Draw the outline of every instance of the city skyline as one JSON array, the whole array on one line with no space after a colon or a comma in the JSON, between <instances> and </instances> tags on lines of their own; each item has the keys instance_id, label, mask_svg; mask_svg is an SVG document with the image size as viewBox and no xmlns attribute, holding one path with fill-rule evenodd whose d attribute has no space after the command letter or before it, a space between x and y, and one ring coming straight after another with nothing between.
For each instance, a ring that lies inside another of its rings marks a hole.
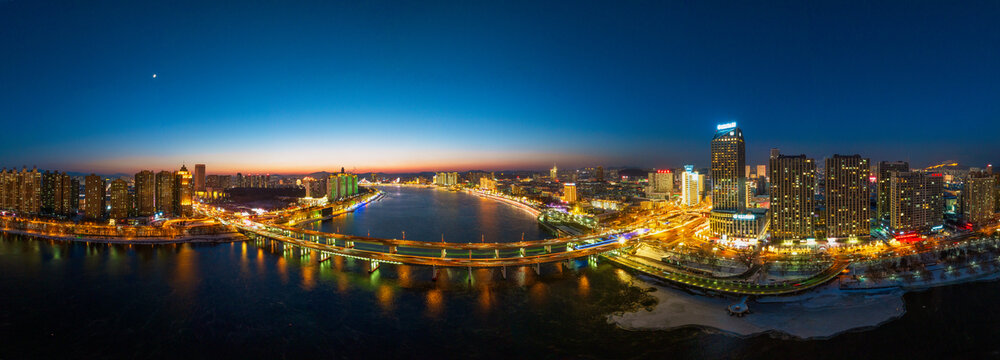
<instances>
[{"instance_id":1,"label":"city skyline","mask_svg":"<svg viewBox=\"0 0 1000 360\"><path fill-rule=\"evenodd\" d=\"M941 4L911 4L901 9L891 4L786 4L767 13L786 22L760 21L763 15L736 4L534 4L388 5L378 2L348 5L304 3L294 8L251 3L236 8L223 4L58 4L14 1L0 3L0 20L6 24L0 40L10 52L0 60L0 116L17 137L0 145L0 165L113 173L197 163L213 164L208 171L302 173L343 166L361 171L398 172L460 170L545 169L556 163L566 168L594 165L676 168L689 163L705 168L709 154L700 147L705 128L735 120L748 130L747 164L764 164L770 147L819 159L837 153L861 154L876 161L907 161L916 167L952 160L975 167L991 162L998 148L991 137L1000 130L997 107L991 95L1000 90L1000 52L992 21L1000 11L995 3L982 2L954 8ZM187 17L194 9L206 17Z\"/></svg>"}]
</instances>

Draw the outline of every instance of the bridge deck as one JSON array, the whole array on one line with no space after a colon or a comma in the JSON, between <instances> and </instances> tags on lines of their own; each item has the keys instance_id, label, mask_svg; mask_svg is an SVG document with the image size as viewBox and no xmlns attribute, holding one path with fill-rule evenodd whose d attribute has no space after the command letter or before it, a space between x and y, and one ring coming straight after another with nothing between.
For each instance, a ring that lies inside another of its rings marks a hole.
<instances>
[{"instance_id":1,"label":"bridge deck","mask_svg":"<svg viewBox=\"0 0 1000 360\"><path fill-rule=\"evenodd\" d=\"M392 262L405 264L450 267L486 267L521 266L563 261L599 254L619 249L623 244L617 241L584 249L513 257L489 258L463 258L460 253L455 256L439 257L385 252L346 247L303 240L288 236L250 228L240 228L245 231L293 245L333 254L360 258L377 261Z\"/></svg>"},{"instance_id":2,"label":"bridge deck","mask_svg":"<svg viewBox=\"0 0 1000 360\"><path fill-rule=\"evenodd\" d=\"M390 246L396 246L417 247L431 249L464 250L516 249L521 248L549 246L563 246L570 243L592 240L609 234L588 235L529 241L502 243L493 242L483 243L471 243L437 242L377 238L342 234L336 234L316 231L287 226L270 224L265 226L272 227L286 231L328 239L334 239Z\"/></svg>"}]
</instances>

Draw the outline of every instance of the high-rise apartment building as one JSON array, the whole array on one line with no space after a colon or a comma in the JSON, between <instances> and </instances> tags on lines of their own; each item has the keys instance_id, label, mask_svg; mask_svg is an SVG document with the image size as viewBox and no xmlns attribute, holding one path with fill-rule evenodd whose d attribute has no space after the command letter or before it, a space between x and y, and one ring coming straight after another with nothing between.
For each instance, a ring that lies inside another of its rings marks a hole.
<instances>
[{"instance_id":1,"label":"high-rise apartment building","mask_svg":"<svg viewBox=\"0 0 1000 360\"><path fill-rule=\"evenodd\" d=\"M876 220L881 221L888 220L892 211L890 210L892 193L890 190L892 172L910 172L909 165L906 161L896 161L890 162L886 161L882 161L877 164L876 173L876 201L877 205Z\"/></svg>"},{"instance_id":2,"label":"high-rise apartment building","mask_svg":"<svg viewBox=\"0 0 1000 360\"><path fill-rule=\"evenodd\" d=\"M16 210L22 214L39 214L41 211L42 185L42 175L35 167L30 172L24 166L19 174L17 173L15 189Z\"/></svg>"},{"instance_id":3,"label":"high-rise apartment building","mask_svg":"<svg viewBox=\"0 0 1000 360\"><path fill-rule=\"evenodd\" d=\"M61 183L58 179L60 176L59 172L45 170L42 175L41 197L41 204L40 213L45 214L54 214L56 211L56 200L57 192L59 192Z\"/></svg>"},{"instance_id":4,"label":"high-rise apartment building","mask_svg":"<svg viewBox=\"0 0 1000 360\"><path fill-rule=\"evenodd\" d=\"M194 187L195 191L200 193L206 191L206 164L195 164L194 181Z\"/></svg>"},{"instance_id":5,"label":"high-rise apartment building","mask_svg":"<svg viewBox=\"0 0 1000 360\"><path fill-rule=\"evenodd\" d=\"M975 224L981 224L991 221L994 215L995 201L995 178L984 172L970 172L967 177L961 194L962 200L962 216L965 221Z\"/></svg>"},{"instance_id":6,"label":"high-rise apartment building","mask_svg":"<svg viewBox=\"0 0 1000 360\"><path fill-rule=\"evenodd\" d=\"M156 184L155 207L157 212L166 216L170 216L174 215L175 205L175 177L174 173L164 170L156 174Z\"/></svg>"},{"instance_id":7,"label":"high-rise apartment building","mask_svg":"<svg viewBox=\"0 0 1000 360\"><path fill-rule=\"evenodd\" d=\"M558 168L554 165L550 170L550 178L556 180L554 179L558 179Z\"/></svg>"},{"instance_id":8,"label":"high-rise apartment building","mask_svg":"<svg viewBox=\"0 0 1000 360\"><path fill-rule=\"evenodd\" d=\"M134 178L135 186L135 199L136 215L144 217L153 216L156 211L155 203L156 195L156 174L149 170L143 170L136 174Z\"/></svg>"},{"instance_id":9,"label":"high-rise apartment building","mask_svg":"<svg viewBox=\"0 0 1000 360\"><path fill-rule=\"evenodd\" d=\"M871 217L869 202L869 189L868 185L870 173L869 160L858 155L836 155L826 159L825 169L826 233L828 238L853 238L866 237L870 235Z\"/></svg>"},{"instance_id":10,"label":"high-rise apartment building","mask_svg":"<svg viewBox=\"0 0 1000 360\"><path fill-rule=\"evenodd\" d=\"M78 179L66 175L63 179L64 207L64 214L68 216L74 216L78 214L80 208L79 204L80 194L80 183Z\"/></svg>"},{"instance_id":11,"label":"high-rise apartment building","mask_svg":"<svg viewBox=\"0 0 1000 360\"><path fill-rule=\"evenodd\" d=\"M132 212L132 203L128 189L128 183L123 179L119 178L112 181L109 188L110 206L109 216L113 219L121 219L128 218Z\"/></svg>"},{"instance_id":12,"label":"high-rise apartment building","mask_svg":"<svg viewBox=\"0 0 1000 360\"><path fill-rule=\"evenodd\" d=\"M770 172L768 176L770 180L770 229L773 240L793 240L810 238L815 236L814 218L815 214L815 204L814 200L816 181L816 165L814 160L803 155L791 156L779 155L770 157Z\"/></svg>"},{"instance_id":13,"label":"high-rise apartment building","mask_svg":"<svg viewBox=\"0 0 1000 360\"><path fill-rule=\"evenodd\" d=\"M888 175L889 185L888 193L889 201L888 217L890 230L895 234L899 234L915 232L924 232L943 224L944 205L943 178L941 174L927 175L921 172L897 171L890 171ZM881 165L879 169L881 177Z\"/></svg>"},{"instance_id":14,"label":"high-rise apartment building","mask_svg":"<svg viewBox=\"0 0 1000 360\"><path fill-rule=\"evenodd\" d=\"M85 205L84 214L87 219L94 220L100 219L104 216L105 204L105 182L103 178L95 174L91 174L85 177Z\"/></svg>"},{"instance_id":15,"label":"high-rise apartment building","mask_svg":"<svg viewBox=\"0 0 1000 360\"><path fill-rule=\"evenodd\" d=\"M435 185L448 186L458 185L458 172L438 172L434 177L434 181Z\"/></svg>"}]
</instances>

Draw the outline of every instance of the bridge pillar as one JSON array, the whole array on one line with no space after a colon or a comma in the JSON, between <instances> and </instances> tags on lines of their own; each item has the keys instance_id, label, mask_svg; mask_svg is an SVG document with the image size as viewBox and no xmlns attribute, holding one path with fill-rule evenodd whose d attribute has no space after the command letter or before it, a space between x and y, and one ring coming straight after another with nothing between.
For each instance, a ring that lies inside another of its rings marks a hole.
<instances>
[{"instance_id":1,"label":"bridge pillar","mask_svg":"<svg viewBox=\"0 0 1000 360\"><path fill-rule=\"evenodd\" d=\"M389 248L390 253L394 254L398 253L398 250L396 245L391 245Z\"/></svg>"},{"instance_id":2,"label":"bridge pillar","mask_svg":"<svg viewBox=\"0 0 1000 360\"><path fill-rule=\"evenodd\" d=\"M552 249L551 245L546 245L545 247L544 245L545 253L552 253Z\"/></svg>"},{"instance_id":3,"label":"bridge pillar","mask_svg":"<svg viewBox=\"0 0 1000 360\"><path fill-rule=\"evenodd\" d=\"M565 251L567 251L568 252L573 250L572 246L569 242L568 244L567 242Z\"/></svg>"},{"instance_id":4,"label":"bridge pillar","mask_svg":"<svg viewBox=\"0 0 1000 360\"><path fill-rule=\"evenodd\" d=\"M350 248L354 248L354 246L355 246L353 241L345 241L345 247Z\"/></svg>"},{"instance_id":5,"label":"bridge pillar","mask_svg":"<svg viewBox=\"0 0 1000 360\"><path fill-rule=\"evenodd\" d=\"M506 280L507 276L506 266L502 266L501 269L501 274L503 279Z\"/></svg>"},{"instance_id":6,"label":"bridge pillar","mask_svg":"<svg viewBox=\"0 0 1000 360\"><path fill-rule=\"evenodd\" d=\"M380 267L381 263L379 261L372 259L374 260L370 260L369 265L369 269L368 273L370 274L376 271Z\"/></svg>"},{"instance_id":7,"label":"bridge pillar","mask_svg":"<svg viewBox=\"0 0 1000 360\"><path fill-rule=\"evenodd\" d=\"M432 277L432 281L436 281L438 278L438 270L436 266L437 265L432 265L432 271L433 275Z\"/></svg>"},{"instance_id":8,"label":"bridge pillar","mask_svg":"<svg viewBox=\"0 0 1000 360\"><path fill-rule=\"evenodd\" d=\"M495 258L500 258L500 254L499 249L494 249L495 251Z\"/></svg>"},{"instance_id":9,"label":"bridge pillar","mask_svg":"<svg viewBox=\"0 0 1000 360\"><path fill-rule=\"evenodd\" d=\"M534 271L536 275L540 275L540 263L535 263L533 267L532 268Z\"/></svg>"},{"instance_id":10,"label":"bridge pillar","mask_svg":"<svg viewBox=\"0 0 1000 360\"><path fill-rule=\"evenodd\" d=\"M472 284L472 275L471 266L469 266L468 269L468 283Z\"/></svg>"},{"instance_id":11,"label":"bridge pillar","mask_svg":"<svg viewBox=\"0 0 1000 360\"><path fill-rule=\"evenodd\" d=\"M521 257L525 257L526 255L526 251L524 247L520 247L522 248L519 248L519 253Z\"/></svg>"},{"instance_id":12,"label":"bridge pillar","mask_svg":"<svg viewBox=\"0 0 1000 360\"><path fill-rule=\"evenodd\" d=\"M443 258L447 257L447 249L443 248L441 250L441 257Z\"/></svg>"}]
</instances>

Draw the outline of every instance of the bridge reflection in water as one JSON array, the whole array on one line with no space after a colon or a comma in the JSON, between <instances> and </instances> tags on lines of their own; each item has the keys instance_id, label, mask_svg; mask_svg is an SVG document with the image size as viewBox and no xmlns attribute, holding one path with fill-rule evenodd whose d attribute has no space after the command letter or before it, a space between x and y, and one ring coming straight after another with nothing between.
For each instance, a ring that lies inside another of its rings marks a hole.
<instances>
[{"instance_id":1,"label":"bridge reflection in water","mask_svg":"<svg viewBox=\"0 0 1000 360\"><path fill-rule=\"evenodd\" d=\"M279 243L282 252L305 257L316 257L320 263L339 257L361 260L368 263L368 273L373 272L383 264L428 266L435 267L468 268L470 282L472 278L472 268L500 268L502 278L507 278L507 267L532 267L537 274L541 263L554 263L583 258L596 262L597 255L616 254L632 245L633 241L645 234L644 230L621 233L608 233L552 239L506 243L466 243L426 242L409 240L385 239L319 232L281 225L245 222L233 224L242 232L253 239L266 241L265 246L275 247Z\"/></svg>"},{"instance_id":2,"label":"bridge reflection in water","mask_svg":"<svg viewBox=\"0 0 1000 360\"><path fill-rule=\"evenodd\" d=\"M596 262L583 258L572 261L551 263L542 267L522 266L507 268L506 278L498 268L481 267L469 270L459 267L444 267L416 266L404 264L380 268L367 274L371 262L358 257L334 256L329 258L320 251L267 237L250 234L247 242L233 245L242 262L256 264L242 270L242 276L258 278L262 274L253 274L266 267L267 257L278 256L277 261L271 261L276 268L277 277L284 283L290 283L306 291L311 291L324 288L322 283L341 294L360 291L371 296L382 314L394 314L400 310L400 297L410 292L404 289L419 289L424 306L423 315L432 318L445 316L448 300L456 296L471 298L478 314L491 314L503 299L503 289L511 287L526 289L531 303L542 306L550 303L550 294L555 283L567 284L571 294L587 297L590 289L589 278L596 270ZM243 243L249 248L242 252Z\"/></svg>"}]
</instances>

